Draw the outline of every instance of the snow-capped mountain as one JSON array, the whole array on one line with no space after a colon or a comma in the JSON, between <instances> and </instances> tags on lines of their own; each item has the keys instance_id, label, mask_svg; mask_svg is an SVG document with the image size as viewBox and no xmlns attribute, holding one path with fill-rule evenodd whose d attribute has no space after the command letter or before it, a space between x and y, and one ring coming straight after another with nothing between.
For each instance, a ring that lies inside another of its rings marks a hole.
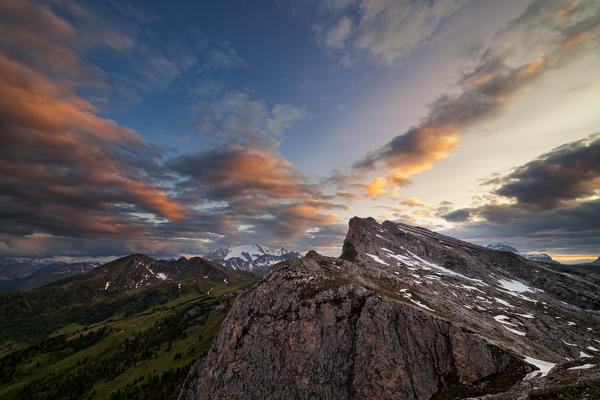
<instances>
[{"instance_id":1,"label":"snow-capped mountain","mask_svg":"<svg viewBox=\"0 0 600 400\"><path fill-rule=\"evenodd\" d=\"M495 243L493 244L489 244L485 246L487 248L492 250L501 251L506 251L514 253L519 254L519 250L516 248L507 244L501 243Z\"/></svg>"},{"instance_id":2,"label":"snow-capped mountain","mask_svg":"<svg viewBox=\"0 0 600 400\"><path fill-rule=\"evenodd\" d=\"M544 253L540 253L538 254L523 254L524 257L531 260L541 262L548 262L557 263L557 261L553 260L548 254Z\"/></svg>"},{"instance_id":3,"label":"snow-capped mountain","mask_svg":"<svg viewBox=\"0 0 600 400\"><path fill-rule=\"evenodd\" d=\"M502 243L495 243L493 244L489 244L484 247L492 250L501 251L506 251L521 255L523 257L535 261L542 262L546 262L559 263L552 259L548 254L544 253L522 253L516 248L510 245Z\"/></svg>"},{"instance_id":4,"label":"snow-capped mountain","mask_svg":"<svg viewBox=\"0 0 600 400\"><path fill-rule=\"evenodd\" d=\"M262 274L273 265L279 262L290 259L300 257L300 253L286 249L285 247L277 248L273 248L261 245L253 244L245 244L231 246L227 248L217 248L202 256L210 261L238 270L244 270Z\"/></svg>"}]
</instances>

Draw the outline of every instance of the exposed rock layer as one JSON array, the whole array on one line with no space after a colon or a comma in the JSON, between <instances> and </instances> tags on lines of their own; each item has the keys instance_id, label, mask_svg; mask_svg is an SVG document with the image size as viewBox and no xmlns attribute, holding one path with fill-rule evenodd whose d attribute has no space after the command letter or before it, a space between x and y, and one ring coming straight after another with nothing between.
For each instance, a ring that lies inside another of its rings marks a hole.
<instances>
[{"instance_id":1,"label":"exposed rock layer","mask_svg":"<svg viewBox=\"0 0 600 400\"><path fill-rule=\"evenodd\" d=\"M322 257L310 251L305 258L279 263L254 287L238 297L206 357L192 367L179 399L365 399L455 399L507 391L536 368L525 360L525 356L556 363L572 358L584 358L586 346L593 348L594 332L600 331L597 311L600 306L600 292L597 284L506 252L493 251L439 235L426 230L388 222L377 224L375 220L353 218L341 258Z\"/></svg>"}]
</instances>

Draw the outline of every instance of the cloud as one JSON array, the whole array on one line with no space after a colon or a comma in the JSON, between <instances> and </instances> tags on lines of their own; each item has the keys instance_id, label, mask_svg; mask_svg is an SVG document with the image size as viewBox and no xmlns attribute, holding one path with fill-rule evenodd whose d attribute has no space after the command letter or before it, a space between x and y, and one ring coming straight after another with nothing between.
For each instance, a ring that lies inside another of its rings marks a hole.
<instances>
[{"instance_id":1,"label":"cloud","mask_svg":"<svg viewBox=\"0 0 600 400\"><path fill-rule=\"evenodd\" d=\"M229 215L232 224L253 226L252 233L270 240L284 241L297 238L308 228L330 223L338 218L335 214L325 213L324 209L338 206L320 192L320 186L309 183L308 179L279 154L273 150L253 148L241 143L230 143L222 147L211 151L178 156L169 163L169 168L183 178L177 186L180 198L185 198L194 203L212 202L220 214Z\"/></svg>"},{"instance_id":2,"label":"cloud","mask_svg":"<svg viewBox=\"0 0 600 400\"><path fill-rule=\"evenodd\" d=\"M38 66L46 71L80 83L102 85L102 77L99 72L82 61L74 50L78 41L75 29L67 20L58 16L46 5L33 3L25 0L17 2L5 1L0 3L0 48L4 54L9 54L29 66Z\"/></svg>"},{"instance_id":3,"label":"cloud","mask_svg":"<svg viewBox=\"0 0 600 400\"><path fill-rule=\"evenodd\" d=\"M468 2L464 0L432 1L419 0L415 1L407 0L362 0L357 11L351 1L330 1L328 9L335 15L346 10L346 14L334 19L329 26L319 29L318 39L326 49L347 63L349 59L365 54L376 62L391 65L397 62L414 49L429 42L446 20L460 10ZM352 20L357 13L356 24Z\"/></svg>"},{"instance_id":4,"label":"cloud","mask_svg":"<svg viewBox=\"0 0 600 400\"><path fill-rule=\"evenodd\" d=\"M156 149L146 144L135 131L119 126L112 121L95 116L94 107L67 87L25 66L0 55L0 89L7 96L0 100L1 135L3 145L0 151L0 165L2 169L2 192L5 196L18 198L22 196L43 199L63 205L89 204L93 208L106 209L108 203L132 202L147 210L168 218L179 218L182 212L178 204L166 194L164 189L148 182L144 175L149 170L141 171L135 166L138 161L132 151L142 157L156 155ZM120 154L127 154L131 159L121 159ZM89 196L91 192L101 192L94 196ZM79 187L72 182L81 182Z\"/></svg>"},{"instance_id":5,"label":"cloud","mask_svg":"<svg viewBox=\"0 0 600 400\"><path fill-rule=\"evenodd\" d=\"M256 149L239 143L231 143L222 147L206 152L182 155L175 158L170 162L171 169L187 179L179 184L182 189L195 191L203 187L208 188L205 194L209 199L222 199L229 200L252 196L262 196L272 198L286 198L309 194L308 186L301 183L306 178L281 156L273 151Z\"/></svg>"},{"instance_id":6,"label":"cloud","mask_svg":"<svg viewBox=\"0 0 600 400\"><path fill-rule=\"evenodd\" d=\"M268 143L272 146L276 147L284 131L291 128L294 122L307 116L307 112L303 109L290 104L276 104L269 110L263 101L252 98L248 93L233 90L223 93L216 98L199 101L193 111L195 127L198 133L205 135L217 135L219 140L232 139L249 143L261 143L261 145Z\"/></svg>"},{"instance_id":7,"label":"cloud","mask_svg":"<svg viewBox=\"0 0 600 400\"><path fill-rule=\"evenodd\" d=\"M79 243L85 240L99 245L100 237L105 242L132 242L135 237L147 235L150 228L134 214L145 213L167 220L179 220L186 215L186 208L170 194L168 188L160 183L166 176L158 161L163 155L161 150L145 142L136 131L119 125L111 120L98 116L99 110L75 91L81 79L85 78L81 85L97 78L87 74L95 69L81 59L75 49L79 39L73 26L44 6L27 2L11 3L2 2L3 15L0 19L0 30L18 26L15 44L24 46L20 55L4 42L0 49L0 124L0 205L0 246L6 254L21 254L60 251L69 247L68 240ZM43 47L50 46L35 54L38 45ZM56 248L42 248L56 243ZM32 19L24 21L26 15Z\"/></svg>"},{"instance_id":8,"label":"cloud","mask_svg":"<svg viewBox=\"0 0 600 400\"><path fill-rule=\"evenodd\" d=\"M487 205L474 211L479 215L480 220L456 226L443 232L453 236L478 243L486 243L509 240L513 243L519 243L519 249L525 252L534 251L543 252L593 254L597 254L600 240L600 200L584 201L570 207L534 212L527 212L510 205Z\"/></svg>"},{"instance_id":9,"label":"cloud","mask_svg":"<svg viewBox=\"0 0 600 400\"><path fill-rule=\"evenodd\" d=\"M338 50L342 49L346 46L346 42L351 32L352 28L352 22L350 18L346 17L342 17L338 22L325 33L323 39L325 45L329 48Z\"/></svg>"},{"instance_id":10,"label":"cloud","mask_svg":"<svg viewBox=\"0 0 600 400\"><path fill-rule=\"evenodd\" d=\"M442 216L445 220L452 222L463 222L469 219L471 215L470 211L467 209L460 209L451 212Z\"/></svg>"},{"instance_id":11,"label":"cloud","mask_svg":"<svg viewBox=\"0 0 600 400\"><path fill-rule=\"evenodd\" d=\"M425 1L369 0L364 0L361 4L361 18L357 30L357 34L354 44L357 49L366 51L379 60L387 64L392 64L411 51L431 39L433 35L444 21L463 7L468 2L461 0L439 1L435 2Z\"/></svg>"},{"instance_id":12,"label":"cloud","mask_svg":"<svg viewBox=\"0 0 600 400\"><path fill-rule=\"evenodd\" d=\"M595 134L586 138L563 145L518 168L508 175L490 182L501 185L494 192L498 195L515 199L517 205L532 210L542 210L553 209L572 201L596 194L600 191L600 134Z\"/></svg>"},{"instance_id":13,"label":"cloud","mask_svg":"<svg viewBox=\"0 0 600 400\"><path fill-rule=\"evenodd\" d=\"M365 190L365 195L372 197L376 197L385 193L385 188L387 184L387 180L382 177L374 177L368 184L364 185L358 185Z\"/></svg>"},{"instance_id":14,"label":"cloud","mask_svg":"<svg viewBox=\"0 0 600 400\"><path fill-rule=\"evenodd\" d=\"M59 13L41 4L24 3L1 3L0 30L6 32L18 27L17 41L0 40L0 141L0 254L15 256L101 256L140 252L157 255L196 254L211 244L227 244L232 241L292 244L310 230L320 229L339 218L330 210L344 206L334 203L335 196L322 194L320 185L312 183L276 150L280 137L298 120L308 115L304 109L284 103L269 106L245 92L214 90L207 94L197 113L197 126L206 150L177 155L145 142L137 132L100 116L100 109L77 92L81 86L110 78L85 60L84 54L93 43L82 39L80 24L73 24L58 15L77 15L93 24L97 23L96 16L75 4ZM134 46L103 44L119 51L128 50L117 57L139 57L138 75L124 86L142 90L164 90L188 71L204 72L243 66L244 62L228 44L199 43L208 60L202 64L186 44L164 50L165 40L152 49L145 41ZM136 21L148 21L137 13ZM130 78L125 76L118 80L119 85ZM128 14L136 13L135 9L126 8ZM27 23L28 14L36 24ZM18 53L14 46L24 46ZM94 29L105 29L99 23Z\"/></svg>"},{"instance_id":15,"label":"cloud","mask_svg":"<svg viewBox=\"0 0 600 400\"><path fill-rule=\"evenodd\" d=\"M594 254L600 241L600 168L597 163L600 158L600 134L594 134L585 138L562 145L517 168L508 175L497 177L484 183L483 188L493 185L492 196L486 196L472 207L449 212L448 205L441 209L443 218L457 225L449 232L463 238L480 242L509 239L513 242L523 243L519 247L527 251L552 251L560 253L574 252Z\"/></svg>"},{"instance_id":16,"label":"cloud","mask_svg":"<svg viewBox=\"0 0 600 400\"><path fill-rule=\"evenodd\" d=\"M498 35L498 46L487 50L457 82L457 93L443 95L430 105L429 113L420 124L395 137L385 145L373 151L354 164L355 174L359 177L383 167L388 170L388 184L400 186L410 183L410 177L431 168L435 162L446 157L458 143L461 135L470 128L499 114L507 103L522 89L544 74L577 57L577 47L600 36L600 6L589 4L577 6L572 16L553 23L552 14L558 7L549 5L543 1L536 1L525 11L524 15L509 24L509 28ZM522 49L504 46L504 40L532 30L545 33L531 38L536 45L535 56L519 54ZM579 37L577 43L573 43L573 37Z\"/></svg>"},{"instance_id":17,"label":"cloud","mask_svg":"<svg viewBox=\"0 0 600 400\"><path fill-rule=\"evenodd\" d=\"M223 41L209 50L206 60L200 70L219 70L237 68L242 68L247 66L246 62L235 50L229 43Z\"/></svg>"},{"instance_id":18,"label":"cloud","mask_svg":"<svg viewBox=\"0 0 600 400\"><path fill-rule=\"evenodd\" d=\"M308 115L304 109L300 109L290 104L276 104L271 111L271 116L266 119L266 130L274 136L279 137L282 135L285 130L290 129L293 123L297 120L304 118Z\"/></svg>"}]
</instances>

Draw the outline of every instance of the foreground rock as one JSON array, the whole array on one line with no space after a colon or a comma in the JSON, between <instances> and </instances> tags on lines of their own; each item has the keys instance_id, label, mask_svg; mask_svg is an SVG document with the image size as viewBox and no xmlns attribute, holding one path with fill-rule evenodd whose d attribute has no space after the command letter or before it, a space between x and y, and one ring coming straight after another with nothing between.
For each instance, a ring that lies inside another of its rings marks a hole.
<instances>
[{"instance_id":1,"label":"foreground rock","mask_svg":"<svg viewBox=\"0 0 600 400\"><path fill-rule=\"evenodd\" d=\"M272 268L259 284L238 297L206 357L192 367L179 399L305 399L453 399L506 393L531 383L542 382L554 364L583 361L597 351L599 324L600 292L597 282L589 282L576 275L557 271L514 254L486 249L417 228L386 222L380 226L375 220L353 218L341 258L322 257L311 251L305 258L283 262Z\"/></svg>"}]
</instances>

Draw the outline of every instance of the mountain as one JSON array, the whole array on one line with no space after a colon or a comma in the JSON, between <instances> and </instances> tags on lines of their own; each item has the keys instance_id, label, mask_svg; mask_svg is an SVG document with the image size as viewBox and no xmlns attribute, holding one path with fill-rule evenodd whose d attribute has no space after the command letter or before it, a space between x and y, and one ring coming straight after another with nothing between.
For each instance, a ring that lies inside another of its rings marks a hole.
<instances>
[{"instance_id":1,"label":"mountain","mask_svg":"<svg viewBox=\"0 0 600 400\"><path fill-rule=\"evenodd\" d=\"M12 264L0 265L0 280L5 280L20 279L28 276L32 274L36 271L35 267L28 263L10 263Z\"/></svg>"},{"instance_id":2,"label":"mountain","mask_svg":"<svg viewBox=\"0 0 600 400\"><path fill-rule=\"evenodd\" d=\"M284 247L278 248L272 248L260 245L237 245L226 248L217 248L204 255L206 259L237 270L243 270L262 274L268 270L271 266L279 262L302 256L297 252L288 250Z\"/></svg>"},{"instance_id":3,"label":"mountain","mask_svg":"<svg viewBox=\"0 0 600 400\"><path fill-rule=\"evenodd\" d=\"M599 256L596 260L591 263L593 265L600 265L600 258Z\"/></svg>"},{"instance_id":4,"label":"mountain","mask_svg":"<svg viewBox=\"0 0 600 400\"><path fill-rule=\"evenodd\" d=\"M518 254L520 253L519 250L514 247L507 244L501 243L496 243L492 244L489 244L485 246L487 248L498 251L506 251Z\"/></svg>"},{"instance_id":5,"label":"mountain","mask_svg":"<svg viewBox=\"0 0 600 400\"><path fill-rule=\"evenodd\" d=\"M21 291L34 289L59 280L82 274L90 271L100 264L95 263L56 263L44 266L21 278L13 279L6 281L0 283L0 291Z\"/></svg>"},{"instance_id":6,"label":"mountain","mask_svg":"<svg viewBox=\"0 0 600 400\"><path fill-rule=\"evenodd\" d=\"M557 261L553 260L548 254L544 253L540 253L538 254L523 254L524 257L531 260L540 262L544 262L557 263Z\"/></svg>"},{"instance_id":7,"label":"mountain","mask_svg":"<svg viewBox=\"0 0 600 400\"><path fill-rule=\"evenodd\" d=\"M507 244L499 243L489 244L484 247L492 250L501 251L506 251L521 255L521 256L534 261L542 262L559 263L552 259L548 254L544 253L522 253L516 248Z\"/></svg>"},{"instance_id":8,"label":"mountain","mask_svg":"<svg viewBox=\"0 0 600 400\"><path fill-rule=\"evenodd\" d=\"M207 355L193 364L180 395L179 400L233 398L443 399L471 398L489 395L486 399L597 398L600 357L600 280L592 280L576 267L562 272L562 267L539 263L509 252L492 250L431 232L425 229L388 221L378 224L373 218L352 218L340 258L324 257L311 250L304 258L285 261L271 268L259 283L239 296L224 322Z\"/></svg>"},{"instance_id":9,"label":"mountain","mask_svg":"<svg viewBox=\"0 0 600 400\"><path fill-rule=\"evenodd\" d=\"M243 271L236 271L199 258L172 260L156 260L141 253L121 258L95 268L89 272L58 281L37 289L14 293L0 293L0 398L8 400L33 399L124 399L153 400L176 398L193 361L207 352L236 295L258 279L256 275Z\"/></svg>"}]
</instances>

